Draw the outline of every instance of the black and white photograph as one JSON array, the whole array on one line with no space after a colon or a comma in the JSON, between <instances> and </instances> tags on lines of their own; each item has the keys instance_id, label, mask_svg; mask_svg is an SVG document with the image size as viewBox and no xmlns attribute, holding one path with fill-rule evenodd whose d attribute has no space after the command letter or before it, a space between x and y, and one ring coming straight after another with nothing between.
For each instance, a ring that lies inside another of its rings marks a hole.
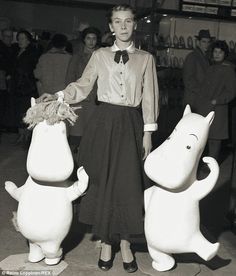
<instances>
[{"instance_id":1,"label":"black and white photograph","mask_svg":"<svg viewBox=\"0 0 236 276\"><path fill-rule=\"evenodd\" d=\"M0 275L33 276L123 276L127 275L148 276L236 276L236 0L0 0Z\"/></svg>"}]
</instances>

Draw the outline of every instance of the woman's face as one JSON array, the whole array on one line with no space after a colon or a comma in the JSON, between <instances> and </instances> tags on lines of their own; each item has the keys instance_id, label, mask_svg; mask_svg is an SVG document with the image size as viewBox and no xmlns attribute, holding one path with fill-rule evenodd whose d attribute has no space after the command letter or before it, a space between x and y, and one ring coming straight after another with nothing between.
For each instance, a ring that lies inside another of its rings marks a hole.
<instances>
[{"instance_id":1,"label":"woman's face","mask_svg":"<svg viewBox=\"0 0 236 276\"><path fill-rule=\"evenodd\" d=\"M225 57L225 53L222 49L218 48L214 48L213 51L213 60L216 62L221 62L223 61Z\"/></svg>"},{"instance_id":2,"label":"woman's face","mask_svg":"<svg viewBox=\"0 0 236 276\"><path fill-rule=\"evenodd\" d=\"M88 33L85 37L84 42L86 47L91 50L95 49L97 44L97 35L93 33Z\"/></svg>"},{"instance_id":3,"label":"woman's face","mask_svg":"<svg viewBox=\"0 0 236 276\"><path fill-rule=\"evenodd\" d=\"M111 31L115 33L116 39L118 41L124 42L128 42L131 41L133 32L136 28L136 23L134 20L134 16L131 10L128 10L124 11L114 11L112 15L111 22L109 25Z\"/></svg>"},{"instance_id":4,"label":"woman's face","mask_svg":"<svg viewBox=\"0 0 236 276\"><path fill-rule=\"evenodd\" d=\"M25 49L30 43L30 42L27 37L24 33L20 33L18 37L18 44L21 49Z\"/></svg>"}]
</instances>

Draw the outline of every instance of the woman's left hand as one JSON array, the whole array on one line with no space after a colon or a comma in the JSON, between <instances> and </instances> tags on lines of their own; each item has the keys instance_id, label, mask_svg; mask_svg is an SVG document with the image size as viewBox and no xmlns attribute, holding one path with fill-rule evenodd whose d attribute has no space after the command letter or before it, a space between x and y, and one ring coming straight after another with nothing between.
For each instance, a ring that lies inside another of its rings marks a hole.
<instances>
[{"instance_id":1,"label":"woman's left hand","mask_svg":"<svg viewBox=\"0 0 236 276\"><path fill-rule=\"evenodd\" d=\"M143 137L143 160L145 160L148 155L151 151L152 147L152 140L151 138L152 132L145 131Z\"/></svg>"}]
</instances>

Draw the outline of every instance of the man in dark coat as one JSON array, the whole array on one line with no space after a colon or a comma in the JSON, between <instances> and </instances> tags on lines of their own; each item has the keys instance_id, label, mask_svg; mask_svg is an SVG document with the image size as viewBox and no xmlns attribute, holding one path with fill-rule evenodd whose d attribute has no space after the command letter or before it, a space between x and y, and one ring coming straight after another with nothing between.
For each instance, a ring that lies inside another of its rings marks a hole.
<instances>
[{"instance_id":1,"label":"man in dark coat","mask_svg":"<svg viewBox=\"0 0 236 276\"><path fill-rule=\"evenodd\" d=\"M205 77L205 74L210 64L207 54L209 46L210 46L211 38L209 30L200 30L198 35L196 36L198 43L196 47L192 52L188 54L185 60L183 70L183 79L185 88L184 95L184 105L189 104L194 112L196 110L196 101L198 101L198 97L200 92L201 85Z\"/></svg>"}]
</instances>

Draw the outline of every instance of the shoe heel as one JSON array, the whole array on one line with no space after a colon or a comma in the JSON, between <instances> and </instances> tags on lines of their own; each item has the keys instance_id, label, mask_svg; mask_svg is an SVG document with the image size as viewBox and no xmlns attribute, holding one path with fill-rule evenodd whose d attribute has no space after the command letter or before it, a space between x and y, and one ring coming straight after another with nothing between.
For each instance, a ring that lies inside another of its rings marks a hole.
<instances>
[{"instance_id":1,"label":"shoe heel","mask_svg":"<svg viewBox=\"0 0 236 276\"><path fill-rule=\"evenodd\" d=\"M135 273L133 272L137 271L138 267L135 259L131 262L127 263L123 262L123 267L126 272L131 273Z\"/></svg>"}]
</instances>

